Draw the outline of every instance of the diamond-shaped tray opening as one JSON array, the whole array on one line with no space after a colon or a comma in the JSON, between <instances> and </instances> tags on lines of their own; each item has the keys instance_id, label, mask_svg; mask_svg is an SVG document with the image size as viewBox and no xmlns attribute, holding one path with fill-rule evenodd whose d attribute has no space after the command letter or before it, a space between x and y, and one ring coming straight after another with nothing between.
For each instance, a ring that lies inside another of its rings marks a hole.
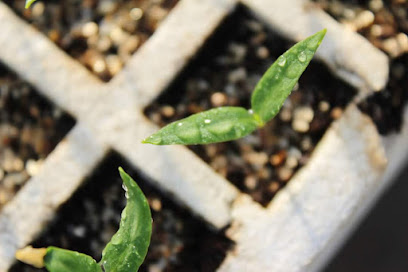
<instances>
[{"instance_id":1,"label":"diamond-shaped tray opening","mask_svg":"<svg viewBox=\"0 0 408 272\"><path fill-rule=\"evenodd\" d=\"M164 0L160 1L146 0L117 1L113 0L77 1L72 0L37 2L29 9L24 9L25 0L4 0L18 14L31 24L42 32L71 56L78 60L104 81L108 81L120 71L122 67L136 50L150 37L170 11L179 0Z\"/></svg>"},{"instance_id":2,"label":"diamond-shaped tray opening","mask_svg":"<svg viewBox=\"0 0 408 272\"><path fill-rule=\"evenodd\" d=\"M341 116L343 110L356 93L352 88L331 74L328 68L319 62L312 61L280 113L263 129L243 139L225 143L188 147L192 150L219 173L235 184L238 188L252 196L254 200L264 205L268 204L277 191L285 185L299 168L306 164L314 148L332 121ZM243 7L239 6L233 14L229 16L207 43L193 62L187 67L167 90L144 110L147 117L160 126L198 112L219 106L241 106L249 108L252 90L261 76L277 57L289 48L294 42L286 40L266 27Z\"/></svg>"},{"instance_id":3,"label":"diamond-shaped tray opening","mask_svg":"<svg viewBox=\"0 0 408 272\"><path fill-rule=\"evenodd\" d=\"M120 216L126 202L121 180L117 169L120 165L131 175L141 188L150 203L153 219L153 230L151 244L145 262L139 271L215 271L225 257L227 250L233 246L232 242L226 238L223 233L217 233L200 220L191 215L185 208L179 206L145 181L117 153L112 153L104 160L71 198L58 212L55 218L37 240L33 242L33 247L42 247L53 245L85 253L93 256L96 260L100 260L102 250L119 226ZM11 271L19 272L38 271L28 266L18 263L12 267Z\"/></svg>"},{"instance_id":4,"label":"diamond-shaped tray opening","mask_svg":"<svg viewBox=\"0 0 408 272\"><path fill-rule=\"evenodd\" d=\"M30 85L22 80L0 63L0 210L9 201L13 198L20 188L22 188L29 178L37 173L41 167L43 161L47 156L69 131L73 127L75 123L74 119L59 108L39 95Z\"/></svg>"}]
</instances>

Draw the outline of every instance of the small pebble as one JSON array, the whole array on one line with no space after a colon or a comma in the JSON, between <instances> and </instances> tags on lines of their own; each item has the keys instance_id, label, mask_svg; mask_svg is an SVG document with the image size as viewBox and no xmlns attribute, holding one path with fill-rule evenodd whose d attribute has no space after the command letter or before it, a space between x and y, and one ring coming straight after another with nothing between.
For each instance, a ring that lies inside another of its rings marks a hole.
<instances>
[{"instance_id":1,"label":"small pebble","mask_svg":"<svg viewBox=\"0 0 408 272\"><path fill-rule=\"evenodd\" d=\"M233 57L232 60L234 64L242 63L247 53L247 49L246 45L234 43L233 43L229 45L229 48L228 48L231 53Z\"/></svg>"},{"instance_id":2,"label":"small pebble","mask_svg":"<svg viewBox=\"0 0 408 272\"><path fill-rule=\"evenodd\" d=\"M304 137L301 142L301 147L303 151L310 151L308 150L312 149L313 145L310 137Z\"/></svg>"},{"instance_id":3,"label":"small pebble","mask_svg":"<svg viewBox=\"0 0 408 272\"><path fill-rule=\"evenodd\" d=\"M326 101L323 101L319 102L319 103L318 107L321 112L327 112L330 108L330 104Z\"/></svg>"},{"instance_id":4,"label":"small pebble","mask_svg":"<svg viewBox=\"0 0 408 272\"><path fill-rule=\"evenodd\" d=\"M281 151L277 153L272 155L270 158L270 162L272 166L278 166L282 164L286 158L286 152L285 150L281 150Z\"/></svg>"},{"instance_id":5,"label":"small pebble","mask_svg":"<svg viewBox=\"0 0 408 272\"><path fill-rule=\"evenodd\" d=\"M211 103L213 107L219 107L224 106L226 105L228 100L226 95L225 94L220 92L217 92L211 95Z\"/></svg>"},{"instance_id":6,"label":"small pebble","mask_svg":"<svg viewBox=\"0 0 408 272\"><path fill-rule=\"evenodd\" d=\"M88 38L97 34L98 32L98 25L94 22L88 22L84 24L82 28L82 34L84 37L88 37Z\"/></svg>"},{"instance_id":7,"label":"small pebble","mask_svg":"<svg viewBox=\"0 0 408 272\"><path fill-rule=\"evenodd\" d=\"M258 48L257 51L257 56L261 59L265 59L269 57L269 50L266 48L268 47L262 46Z\"/></svg>"},{"instance_id":8,"label":"small pebble","mask_svg":"<svg viewBox=\"0 0 408 272\"><path fill-rule=\"evenodd\" d=\"M43 16L45 9L45 4L41 1L37 1L39 2L34 3L32 7L32 15L34 18L38 18L42 16Z\"/></svg>"},{"instance_id":9,"label":"small pebble","mask_svg":"<svg viewBox=\"0 0 408 272\"><path fill-rule=\"evenodd\" d=\"M82 238L84 238L86 233L86 229L85 226L80 225L82 226L77 226L72 229L72 233L76 236Z\"/></svg>"},{"instance_id":10,"label":"small pebble","mask_svg":"<svg viewBox=\"0 0 408 272\"><path fill-rule=\"evenodd\" d=\"M247 75L245 68L241 67L239 68L238 68L229 72L228 77L228 81L232 83L236 83L240 81L244 81Z\"/></svg>"},{"instance_id":11,"label":"small pebble","mask_svg":"<svg viewBox=\"0 0 408 272\"><path fill-rule=\"evenodd\" d=\"M129 34L128 34L119 27L114 27L110 33L110 37L114 44L118 47L124 43L127 39L129 36Z\"/></svg>"},{"instance_id":12,"label":"small pebble","mask_svg":"<svg viewBox=\"0 0 408 272\"><path fill-rule=\"evenodd\" d=\"M161 108L161 113L164 117L169 118L173 117L175 113L175 109L171 106L167 105Z\"/></svg>"},{"instance_id":13,"label":"small pebble","mask_svg":"<svg viewBox=\"0 0 408 272\"><path fill-rule=\"evenodd\" d=\"M244 159L251 164L255 166L260 167L264 165L268 162L268 157L266 153L264 152L252 152L244 155Z\"/></svg>"},{"instance_id":14,"label":"small pebble","mask_svg":"<svg viewBox=\"0 0 408 272\"><path fill-rule=\"evenodd\" d=\"M270 179L271 175L271 171L270 168L264 167L262 167L262 168L258 170L257 174L260 179Z\"/></svg>"},{"instance_id":15,"label":"small pebble","mask_svg":"<svg viewBox=\"0 0 408 272\"><path fill-rule=\"evenodd\" d=\"M292 113L291 109L287 108L288 107L283 107L279 113L279 116L282 121L287 122L291 121L292 117Z\"/></svg>"},{"instance_id":16,"label":"small pebble","mask_svg":"<svg viewBox=\"0 0 408 272\"><path fill-rule=\"evenodd\" d=\"M114 12L118 5L118 2L113 0L102 0L98 2L98 12L102 14L110 14Z\"/></svg>"},{"instance_id":17,"label":"small pebble","mask_svg":"<svg viewBox=\"0 0 408 272\"><path fill-rule=\"evenodd\" d=\"M379 37L382 35L383 35L383 30L381 26L377 24L374 24L370 29L370 33L372 36Z\"/></svg>"},{"instance_id":18,"label":"small pebble","mask_svg":"<svg viewBox=\"0 0 408 272\"><path fill-rule=\"evenodd\" d=\"M294 156L288 156L287 160L286 158L285 166L291 169L293 169L297 167L298 165L298 159Z\"/></svg>"},{"instance_id":19,"label":"small pebble","mask_svg":"<svg viewBox=\"0 0 408 272\"><path fill-rule=\"evenodd\" d=\"M161 210L162 208L162 204L159 198L152 198L154 199L150 199L150 205L153 210L157 212Z\"/></svg>"},{"instance_id":20,"label":"small pebble","mask_svg":"<svg viewBox=\"0 0 408 272\"><path fill-rule=\"evenodd\" d=\"M43 163L43 160L40 160L36 161L32 159L30 159L26 162L26 166L25 168L28 174L28 175L32 177L37 175L39 172Z\"/></svg>"},{"instance_id":21,"label":"small pebble","mask_svg":"<svg viewBox=\"0 0 408 272\"><path fill-rule=\"evenodd\" d=\"M302 106L295 109L294 113L294 117L295 121L297 119L302 120L309 123L313 120L314 116L314 113L312 108L306 106Z\"/></svg>"},{"instance_id":22,"label":"small pebble","mask_svg":"<svg viewBox=\"0 0 408 272\"><path fill-rule=\"evenodd\" d=\"M337 119L341 117L343 113L343 110L339 107L334 107L331 111L330 115L332 119L336 120Z\"/></svg>"},{"instance_id":23,"label":"small pebble","mask_svg":"<svg viewBox=\"0 0 408 272\"><path fill-rule=\"evenodd\" d=\"M109 50L112 46L112 42L110 38L106 36L100 36L99 39L96 44L96 48L101 52L105 52ZM109 54L108 57L110 56Z\"/></svg>"},{"instance_id":24,"label":"small pebble","mask_svg":"<svg viewBox=\"0 0 408 272\"><path fill-rule=\"evenodd\" d=\"M244 181L245 185L248 189L253 190L257 187L258 183L257 179L255 178L257 177L251 176L247 176Z\"/></svg>"},{"instance_id":25,"label":"small pebble","mask_svg":"<svg viewBox=\"0 0 408 272\"><path fill-rule=\"evenodd\" d=\"M357 31L359 30L367 27L373 24L375 18L374 13L368 10L365 10L361 12L352 20L346 23L355 31Z\"/></svg>"},{"instance_id":26,"label":"small pebble","mask_svg":"<svg viewBox=\"0 0 408 272\"><path fill-rule=\"evenodd\" d=\"M97 73L101 73L105 71L106 67L106 64L104 60L102 59L98 59L96 60L95 60L92 66L92 70Z\"/></svg>"},{"instance_id":27,"label":"small pebble","mask_svg":"<svg viewBox=\"0 0 408 272\"><path fill-rule=\"evenodd\" d=\"M284 167L279 168L278 171L278 175L279 179L285 182L289 180L292 176L293 174L293 170L289 168L284 166Z\"/></svg>"},{"instance_id":28,"label":"small pebble","mask_svg":"<svg viewBox=\"0 0 408 272\"><path fill-rule=\"evenodd\" d=\"M383 41L383 47L385 51L393 57L395 58L407 52L408 52L408 38L407 34L403 33L399 33L394 37L387 39Z\"/></svg>"},{"instance_id":29,"label":"small pebble","mask_svg":"<svg viewBox=\"0 0 408 272\"><path fill-rule=\"evenodd\" d=\"M295 131L299 132L304 133L308 131L310 127L310 123L302 119L294 119L292 122L292 127Z\"/></svg>"},{"instance_id":30,"label":"small pebble","mask_svg":"<svg viewBox=\"0 0 408 272\"><path fill-rule=\"evenodd\" d=\"M371 0L369 3L369 7L373 12L377 12L381 10L384 6L384 4L382 0Z\"/></svg>"},{"instance_id":31,"label":"small pebble","mask_svg":"<svg viewBox=\"0 0 408 272\"><path fill-rule=\"evenodd\" d=\"M106 57L106 62L107 68L110 74L113 76L120 72L123 66L123 64L119 57L117 55L111 54Z\"/></svg>"},{"instance_id":32,"label":"small pebble","mask_svg":"<svg viewBox=\"0 0 408 272\"><path fill-rule=\"evenodd\" d=\"M129 14L132 19L132 20L137 21L141 19L143 15L143 10L139 8L135 8L131 9Z\"/></svg>"},{"instance_id":33,"label":"small pebble","mask_svg":"<svg viewBox=\"0 0 408 272\"><path fill-rule=\"evenodd\" d=\"M268 188L270 192L275 193L280 189L280 185L279 182L275 181L274 181L272 182L271 182Z\"/></svg>"}]
</instances>

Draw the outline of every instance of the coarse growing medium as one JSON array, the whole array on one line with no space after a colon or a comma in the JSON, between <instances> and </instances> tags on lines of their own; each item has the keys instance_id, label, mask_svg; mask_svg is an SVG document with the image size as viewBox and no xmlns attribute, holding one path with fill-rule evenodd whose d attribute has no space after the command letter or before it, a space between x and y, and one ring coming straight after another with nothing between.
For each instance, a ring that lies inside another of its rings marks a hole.
<instances>
[{"instance_id":1,"label":"coarse growing medium","mask_svg":"<svg viewBox=\"0 0 408 272\"><path fill-rule=\"evenodd\" d=\"M389 79L386 87L382 90L373 94L359 103L359 108L371 117L381 134L387 134L392 132L399 131L402 121L402 115L404 106L408 100L408 94L407 90L408 82L408 12L408 1L384 1L380 0L364 1L351 1L353 0L341 1L315 0L318 5L330 14L336 19L363 36L375 46L387 53L390 58L390 64Z\"/></svg>"},{"instance_id":2,"label":"coarse growing medium","mask_svg":"<svg viewBox=\"0 0 408 272\"><path fill-rule=\"evenodd\" d=\"M294 90L284 104L279 114L261 129L246 137L235 141L205 145L192 145L188 147L204 160L215 170L261 204L266 205L280 188L284 186L297 170L306 164L314 148L332 121L340 117L344 108L357 92L352 88L331 74L328 68L316 61L312 61L300 79ZM146 116L161 127L195 113L222 106L228 106L249 108L251 95L256 84L266 69L283 53L294 44L268 29L251 15L246 9L240 7L227 18L194 60L184 70L168 89L145 109Z\"/></svg>"},{"instance_id":3,"label":"coarse growing medium","mask_svg":"<svg viewBox=\"0 0 408 272\"><path fill-rule=\"evenodd\" d=\"M387 53L392 59L408 53L408 12L408 2L404 0L400 1L366 0L362 1L348 0L342 1L320 0L314 0L319 6L348 28L361 34L375 46Z\"/></svg>"},{"instance_id":4,"label":"coarse growing medium","mask_svg":"<svg viewBox=\"0 0 408 272\"><path fill-rule=\"evenodd\" d=\"M145 261L139 270L140 272L155 271L187 271L215 271L223 260L228 249L232 246L232 242L225 237L222 232L218 233L208 227L205 223L194 217L184 208L180 207L141 178L124 159L114 152L103 161L66 204L63 205L47 228L32 245L36 247L42 247L50 245L66 248L88 254L99 261L103 249L119 226L120 216L126 201L123 190L120 186L120 179L116 170L118 165L122 165L133 178L137 180L151 207L153 226L151 241ZM37 272L42 271L21 263L16 263L9 272Z\"/></svg>"},{"instance_id":5,"label":"coarse growing medium","mask_svg":"<svg viewBox=\"0 0 408 272\"><path fill-rule=\"evenodd\" d=\"M154 32L173 7L177 4L178 0L164 0L160 1L152 0L106 0L84 1L69 0L47 1L36 1L29 9L25 9L25 0L4 0L15 12L44 34L65 51L84 65L104 81L108 81L118 73L136 50L142 46Z\"/></svg>"},{"instance_id":6,"label":"coarse growing medium","mask_svg":"<svg viewBox=\"0 0 408 272\"><path fill-rule=\"evenodd\" d=\"M36 175L46 157L75 124L74 120L59 108L40 96L32 87L6 68L0 63L0 108L1 112L0 117L0 209L13 198L20 188L22 188L29 178Z\"/></svg>"}]
</instances>

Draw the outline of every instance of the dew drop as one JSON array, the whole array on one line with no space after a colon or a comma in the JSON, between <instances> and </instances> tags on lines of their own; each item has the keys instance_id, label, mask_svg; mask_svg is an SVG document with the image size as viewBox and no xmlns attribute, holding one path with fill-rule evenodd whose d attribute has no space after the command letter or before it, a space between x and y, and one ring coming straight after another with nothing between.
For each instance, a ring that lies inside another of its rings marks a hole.
<instances>
[{"instance_id":1,"label":"dew drop","mask_svg":"<svg viewBox=\"0 0 408 272\"><path fill-rule=\"evenodd\" d=\"M122 184L122 186L123 190L127 192L128 190L128 189L125 184Z\"/></svg>"},{"instance_id":2,"label":"dew drop","mask_svg":"<svg viewBox=\"0 0 408 272\"><path fill-rule=\"evenodd\" d=\"M204 123L208 124L212 122L211 121L210 119L206 119L205 118Z\"/></svg>"},{"instance_id":3,"label":"dew drop","mask_svg":"<svg viewBox=\"0 0 408 272\"><path fill-rule=\"evenodd\" d=\"M179 126L182 126L184 124L180 122L181 123L176 124Z\"/></svg>"},{"instance_id":4,"label":"dew drop","mask_svg":"<svg viewBox=\"0 0 408 272\"><path fill-rule=\"evenodd\" d=\"M126 190L125 195L126 199L130 198L129 197L129 195L127 191Z\"/></svg>"},{"instance_id":5,"label":"dew drop","mask_svg":"<svg viewBox=\"0 0 408 272\"><path fill-rule=\"evenodd\" d=\"M251 109L249 109L248 112L249 114L253 114L255 112Z\"/></svg>"},{"instance_id":6,"label":"dew drop","mask_svg":"<svg viewBox=\"0 0 408 272\"><path fill-rule=\"evenodd\" d=\"M307 58L307 57L304 51L301 51L298 55L298 60L301 62L305 62Z\"/></svg>"},{"instance_id":7,"label":"dew drop","mask_svg":"<svg viewBox=\"0 0 408 272\"><path fill-rule=\"evenodd\" d=\"M285 66L286 62L286 57L284 56L280 56L277 61L278 65L282 67Z\"/></svg>"}]
</instances>

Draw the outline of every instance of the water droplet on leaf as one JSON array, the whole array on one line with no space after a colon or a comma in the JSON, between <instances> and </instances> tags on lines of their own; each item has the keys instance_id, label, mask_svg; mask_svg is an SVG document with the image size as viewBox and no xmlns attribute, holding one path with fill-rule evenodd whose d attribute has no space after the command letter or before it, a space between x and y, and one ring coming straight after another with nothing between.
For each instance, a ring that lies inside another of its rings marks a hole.
<instances>
[{"instance_id":1,"label":"water droplet on leaf","mask_svg":"<svg viewBox=\"0 0 408 272\"><path fill-rule=\"evenodd\" d=\"M277 61L278 65L282 67L286 64L286 57L282 55L282 56L279 57Z\"/></svg>"},{"instance_id":2,"label":"water droplet on leaf","mask_svg":"<svg viewBox=\"0 0 408 272\"><path fill-rule=\"evenodd\" d=\"M307 57L304 51L301 51L298 55L298 60L301 62L305 62L307 58Z\"/></svg>"}]
</instances>

